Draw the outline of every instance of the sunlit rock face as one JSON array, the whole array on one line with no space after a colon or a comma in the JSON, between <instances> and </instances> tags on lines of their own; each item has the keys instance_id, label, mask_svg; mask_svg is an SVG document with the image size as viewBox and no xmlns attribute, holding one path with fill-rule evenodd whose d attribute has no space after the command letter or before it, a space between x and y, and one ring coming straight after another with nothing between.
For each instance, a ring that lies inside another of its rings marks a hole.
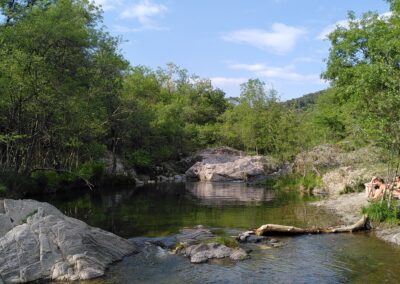
<instances>
[{"instance_id":1,"label":"sunlit rock face","mask_svg":"<svg viewBox=\"0 0 400 284\"><path fill-rule=\"evenodd\" d=\"M243 183L220 183L203 182L199 183L187 183L186 187L193 195L202 200L203 203L213 205L235 203L261 203L265 201L273 200L275 197L275 192L271 190L266 191L262 188L258 187L250 187Z\"/></svg>"},{"instance_id":2,"label":"sunlit rock face","mask_svg":"<svg viewBox=\"0 0 400 284\"><path fill-rule=\"evenodd\" d=\"M277 164L272 159L262 156L248 156L243 152L227 147L220 147L222 148L208 149L197 153L198 159L199 161L186 171L187 178L196 179L202 181L245 181L260 178L272 173L277 170Z\"/></svg>"},{"instance_id":3,"label":"sunlit rock face","mask_svg":"<svg viewBox=\"0 0 400 284\"><path fill-rule=\"evenodd\" d=\"M33 200L6 200L0 201L0 259L0 278L6 283L22 283L42 279L65 280L70 281L90 279L104 275L105 270L109 264L121 259L126 255L135 252L135 247L128 241L113 234L100 229L91 227L79 220L65 216L57 209L50 204L38 202Z\"/></svg>"}]
</instances>

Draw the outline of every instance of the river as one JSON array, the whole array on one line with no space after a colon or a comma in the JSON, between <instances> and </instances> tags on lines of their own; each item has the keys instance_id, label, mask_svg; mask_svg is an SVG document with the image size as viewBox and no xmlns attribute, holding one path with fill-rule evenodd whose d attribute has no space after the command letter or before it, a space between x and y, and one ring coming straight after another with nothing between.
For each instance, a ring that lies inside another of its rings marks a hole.
<instances>
[{"instance_id":1,"label":"river","mask_svg":"<svg viewBox=\"0 0 400 284\"><path fill-rule=\"evenodd\" d=\"M67 215L83 220L89 224L112 232L126 238L165 236L174 234L186 226L204 225L222 234L228 234L234 230L244 230L268 223L301 226L327 226L338 225L338 219L331 213L307 204L314 199L293 193L235 183L182 183L180 184L161 184L114 190L104 190L100 193L88 193L77 196L48 196L44 200L54 205ZM279 239L285 244L279 248L254 250L250 259L236 263L222 261L209 264L192 264L184 257L172 255L165 250L153 251L146 251L130 256L110 267L105 278L86 282L89 283L313 283L317 282L330 283L400 283L400 275L397 271L400 259L400 248L377 239L373 233L361 233L333 235L310 235Z\"/></svg>"}]
</instances>

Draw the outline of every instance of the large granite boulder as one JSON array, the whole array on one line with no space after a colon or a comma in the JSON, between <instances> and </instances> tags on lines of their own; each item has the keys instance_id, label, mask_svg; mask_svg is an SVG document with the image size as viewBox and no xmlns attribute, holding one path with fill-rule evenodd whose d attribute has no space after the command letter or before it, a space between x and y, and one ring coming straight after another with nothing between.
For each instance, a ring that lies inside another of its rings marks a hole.
<instances>
[{"instance_id":1,"label":"large granite boulder","mask_svg":"<svg viewBox=\"0 0 400 284\"><path fill-rule=\"evenodd\" d=\"M222 147L214 149L208 149L197 153L197 162L185 172L187 178L196 179L203 181L244 181L261 178L278 170L277 163L271 159L263 156L248 156L243 152L227 147Z\"/></svg>"},{"instance_id":2,"label":"large granite boulder","mask_svg":"<svg viewBox=\"0 0 400 284\"><path fill-rule=\"evenodd\" d=\"M104 271L108 265L135 251L135 247L127 240L100 229L91 227L81 221L66 216L50 204L38 202L33 200L6 200L0 201L0 279L6 283L22 283L42 279L65 280L69 281L90 279L104 275Z\"/></svg>"}]
</instances>

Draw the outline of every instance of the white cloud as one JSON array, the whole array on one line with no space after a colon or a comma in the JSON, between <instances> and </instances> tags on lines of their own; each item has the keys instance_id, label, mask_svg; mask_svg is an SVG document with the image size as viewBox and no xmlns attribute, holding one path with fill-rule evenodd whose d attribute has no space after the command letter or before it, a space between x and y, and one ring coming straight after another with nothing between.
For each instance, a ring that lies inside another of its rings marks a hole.
<instances>
[{"instance_id":1,"label":"white cloud","mask_svg":"<svg viewBox=\"0 0 400 284\"><path fill-rule=\"evenodd\" d=\"M154 17L161 16L165 14L169 9L165 5L154 3L149 0L143 0L127 8L121 13L121 17L127 19L137 19L143 28L150 29L158 28L155 22Z\"/></svg>"},{"instance_id":2,"label":"white cloud","mask_svg":"<svg viewBox=\"0 0 400 284\"><path fill-rule=\"evenodd\" d=\"M222 36L222 40L238 43L244 44L248 44L264 50L271 50L278 54L284 54L292 50L297 42L307 31L303 28L294 27L290 26L280 23L274 23L270 31L266 30L256 29L243 29L234 31L226 34Z\"/></svg>"},{"instance_id":3,"label":"white cloud","mask_svg":"<svg viewBox=\"0 0 400 284\"><path fill-rule=\"evenodd\" d=\"M101 6L101 7L104 11L113 10L117 8L117 6L121 5L121 0L93 0L93 3L97 6Z\"/></svg>"},{"instance_id":4,"label":"white cloud","mask_svg":"<svg viewBox=\"0 0 400 284\"><path fill-rule=\"evenodd\" d=\"M340 21L339 21L334 24L329 25L324 28L317 37L317 39L322 40L323 40L327 39L328 35L332 32L338 27L347 28L349 27L349 24L347 20L342 20Z\"/></svg>"},{"instance_id":5,"label":"white cloud","mask_svg":"<svg viewBox=\"0 0 400 284\"><path fill-rule=\"evenodd\" d=\"M229 77L214 77L210 78L211 81L214 86L222 88L225 87L237 86L247 81L249 79L242 77L233 78Z\"/></svg>"},{"instance_id":6,"label":"white cloud","mask_svg":"<svg viewBox=\"0 0 400 284\"><path fill-rule=\"evenodd\" d=\"M340 20L333 24L326 26L320 33L317 37L318 40L323 40L327 39L328 35L332 32L338 27L347 28L349 27L349 24L348 20ZM391 17L392 16L392 12L389 11L381 14L378 16L382 19L387 19Z\"/></svg>"},{"instance_id":7,"label":"white cloud","mask_svg":"<svg viewBox=\"0 0 400 284\"><path fill-rule=\"evenodd\" d=\"M270 66L263 64L231 64L229 68L236 70L243 70L247 71L252 72L257 76L269 79L269 80L274 79L282 80L292 82L304 82L314 84L323 84L323 82L318 75L314 74L301 74L295 71L295 65L289 65L281 67L276 67Z\"/></svg>"}]
</instances>

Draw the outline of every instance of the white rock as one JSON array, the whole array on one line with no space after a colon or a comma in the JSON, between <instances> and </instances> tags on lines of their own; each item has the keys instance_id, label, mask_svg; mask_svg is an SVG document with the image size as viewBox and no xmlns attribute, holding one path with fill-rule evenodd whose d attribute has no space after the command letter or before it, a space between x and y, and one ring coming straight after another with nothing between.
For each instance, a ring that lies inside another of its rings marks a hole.
<instances>
[{"instance_id":1,"label":"white rock","mask_svg":"<svg viewBox=\"0 0 400 284\"><path fill-rule=\"evenodd\" d=\"M44 279L62 280L67 281L83 280L102 276L107 266L112 263L135 251L135 247L128 241L113 234L100 229L91 227L79 220L67 217L50 204L42 203L32 200L5 200L0 202L4 208L3 213L0 214L0 220L13 219L11 230L4 234L0 234L0 277L6 283L20 283Z\"/></svg>"},{"instance_id":2,"label":"white rock","mask_svg":"<svg viewBox=\"0 0 400 284\"><path fill-rule=\"evenodd\" d=\"M202 181L241 181L251 179L251 178L262 177L277 170L275 163L263 156L247 156L245 153L226 147L205 150L202 152L197 154L201 161L197 162L190 168L185 173L188 178L196 178Z\"/></svg>"}]
</instances>

